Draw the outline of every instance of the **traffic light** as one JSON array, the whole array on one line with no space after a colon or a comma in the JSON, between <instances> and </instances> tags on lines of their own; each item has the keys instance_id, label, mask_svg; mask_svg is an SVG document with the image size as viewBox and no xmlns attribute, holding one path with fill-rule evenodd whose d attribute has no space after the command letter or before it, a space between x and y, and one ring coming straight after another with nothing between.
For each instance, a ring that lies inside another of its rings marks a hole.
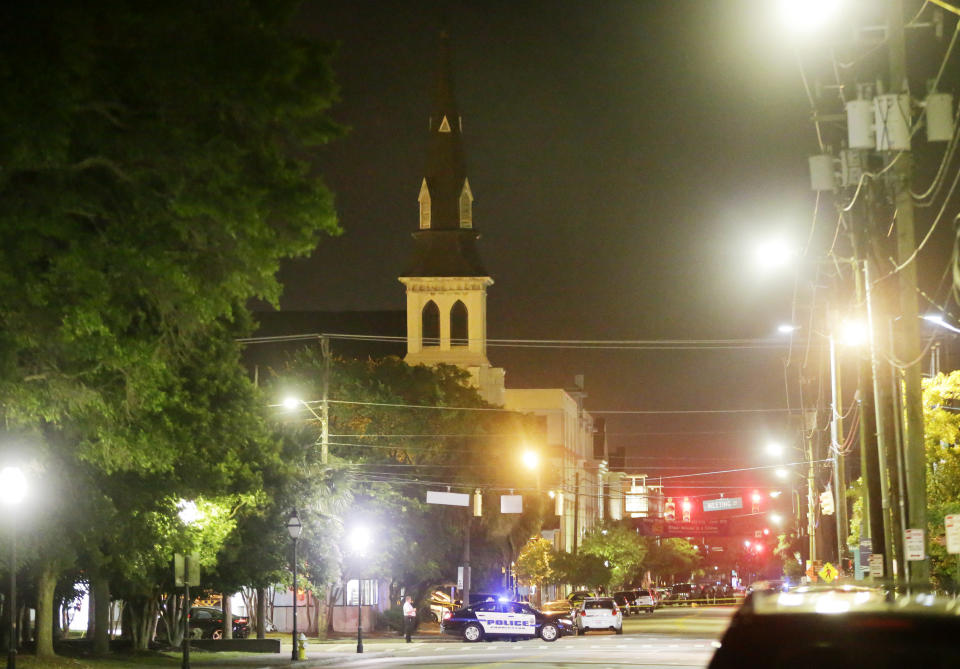
<instances>
[{"instance_id":1,"label":"traffic light","mask_svg":"<svg viewBox=\"0 0 960 669\"><path fill-rule=\"evenodd\" d=\"M683 522L690 522L692 505L688 498L684 498L682 505L682 516Z\"/></svg>"},{"instance_id":2,"label":"traffic light","mask_svg":"<svg viewBox=\"0 0 960 669\"><path fill-rule=\"evenodd\" d=\"M831 490L828 489L821 493L820 498L821 510L824 515L831 515L835 512L833 495Z\"/></svg>"},{"instance_id":3,"label":"traffic light","mask_svg":"<svg viewBox=\"0 0 960 669\"><path fill-rule=\"evenodd\" d=\"M752 495L752 502L751 513L759 513L759 507L761 496L756 490Z\"/></svg>"},{"instance_id":4,"label":"traffic light","mask_svg":"<svg viewBox=\"0 0 960 669\"><path fill-rule=\"evenodd\" d=\"M675 504L672 499L673 498L668 498L664 506L664 519L670 521L675 521Z\"/></svg>"}]
</instances>

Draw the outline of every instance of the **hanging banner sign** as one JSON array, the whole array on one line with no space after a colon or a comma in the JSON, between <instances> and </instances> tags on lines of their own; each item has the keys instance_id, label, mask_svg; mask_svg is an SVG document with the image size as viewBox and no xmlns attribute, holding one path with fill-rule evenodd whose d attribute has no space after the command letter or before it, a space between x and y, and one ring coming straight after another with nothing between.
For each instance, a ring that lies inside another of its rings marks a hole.
<instances>
[{"instance_id":1,"label":"hanging banner sign","mask_svg":"<svg viewBox=\"0 0 960 669\"><path fill-rule=\"evenodd\" d=\"M724 519L710 520L699 520L687 522L671 521L653 518L635 518L630 520L633 526L642 536L653 536L679 538L695 536L725 536L729 534L729 521Z\"/></svg>"},{"instance_id":2,"label":"hanging banner sign","mask_svg":"<svg viewBox=\"0 0 960 669\"><path fill-rule=\"evenodd\" d=\"M426 500L428 504L434 504L460 506L466 507L470 505L470 496L467 494L433 491L427 491L427 496Z\"/></svg>"}]
</instances>

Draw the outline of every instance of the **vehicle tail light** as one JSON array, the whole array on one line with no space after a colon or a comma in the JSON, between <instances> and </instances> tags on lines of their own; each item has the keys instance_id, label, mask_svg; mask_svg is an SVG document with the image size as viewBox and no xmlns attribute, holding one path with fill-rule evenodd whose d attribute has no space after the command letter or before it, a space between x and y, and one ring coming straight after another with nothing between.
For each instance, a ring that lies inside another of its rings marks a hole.
<instances>
[{"instance_id":1,"label":"vehicle tail light","mask_svg":"<svg viewBox=\"0 0 960 669\"><path fill-rule=\"evenodd\" d=\"M448 610L445 610L443 614L443 620L448 620L452 618L452 612Z\"/></svg>"},{"instance_id":2,"label":"vehicle tail light","mask_svg":"<svg viewBox=\"0 0 960 669\"><path fill-rule=\"evenodd\" d=\"M583 611L580 611L580 615L583 617L587 616L586 615L586 611L585 610L581 610Z\"/></svg>"},{"instance_id":3,"label":"vehicle tail light","mask_svg":"<svg viewBox=\"0 0 960 669\"><path fill-rule=\"evenodd\" d=\"M613 615L617 615L619 614L619 610L618 607L614 606L613 611Z\"/></svg>"},{"instance_id":4,"label":"vehicle tail light","mask_svg":"<svg viewBox=\"0 0 960 669\"><path fill-rule=\"evenodd\" d=\"M239 624L247 624L248 620L248 619L244 617L242 617L235 619L234 623Z\"/></svg>"}]
</instances>

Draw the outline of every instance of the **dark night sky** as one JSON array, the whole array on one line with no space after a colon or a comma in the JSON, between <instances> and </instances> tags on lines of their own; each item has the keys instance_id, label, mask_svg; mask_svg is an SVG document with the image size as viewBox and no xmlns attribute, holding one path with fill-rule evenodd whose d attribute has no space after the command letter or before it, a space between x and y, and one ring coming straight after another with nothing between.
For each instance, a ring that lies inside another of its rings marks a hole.
<instances>
[{"instance_id":1,"label":"dark night sky","mask_svg":"<svg viewBox=\"0 0 960 669\"><path fill-rule=\"evenodd\" d=\"M417 195L422 174L440 17L445 14L451 36L457 98L463 118L469 179L475 196L474 224L483 234L479 249L495 284L489 290L488 334L491 338L698 339L769 337L790 314L792 277L762 278L751 268L750 243L763 233L785 232L801 243L814 211L805 159L817 149L808 106L788 37L772 10L774 3L757 0L553 2L373 2L307 2L300 24L303 32L341 44L335 67L343 92L333 116L351 127L349 135L323 150L320 166L335 196L344 236L324 242L311 258L288 263L282 270L284 309L351 310L404 309L404 287L397 281L417 224ZM631 352L562 350L553 352L490 348L491 363L507 368L507 387L570 387L574 373L586 374L587 409L711 409L784 407L782 351ZM611 420L614 444L631 445L632 466L654 462L641 459L652 454L728 458L754 451L763 441L762 429L783 430L783 415L630 417ZM717 434L625 436L625 432L718 430ZM830 215L820 228L832 236ZM740 465L765 464L754 455Z\"/></svg>"}]
</instances>

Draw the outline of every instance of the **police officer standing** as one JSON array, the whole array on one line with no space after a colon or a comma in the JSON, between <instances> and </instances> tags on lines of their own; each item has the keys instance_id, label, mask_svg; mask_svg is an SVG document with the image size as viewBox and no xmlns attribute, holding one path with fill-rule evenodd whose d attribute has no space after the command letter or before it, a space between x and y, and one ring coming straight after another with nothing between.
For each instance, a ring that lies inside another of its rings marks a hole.
<instances>
[{"instance_id":1,"label":"police officer standing","mask_svg":"<svg viewBox=\"0 0 960 669\"><path fill-rule=\"evenodd\" d=\"M405 638L407 643L411 643L411 635L415 626L416 618L416 610L412 602L412 597L408 594L403 605L404 630Z\"/></svg>"}]
</instances>

